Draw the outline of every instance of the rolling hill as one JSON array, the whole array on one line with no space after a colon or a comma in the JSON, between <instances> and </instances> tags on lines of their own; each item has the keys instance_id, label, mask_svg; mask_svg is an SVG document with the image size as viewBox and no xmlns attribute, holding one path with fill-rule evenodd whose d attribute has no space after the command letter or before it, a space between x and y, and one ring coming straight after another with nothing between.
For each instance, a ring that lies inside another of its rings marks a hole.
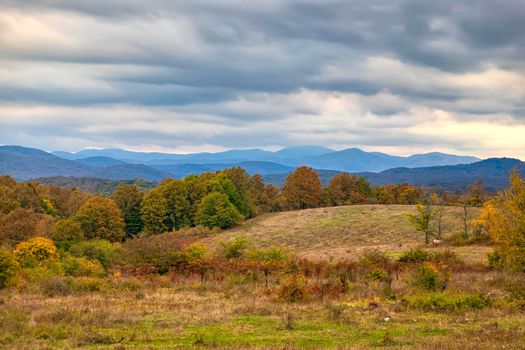
<instances>
[{"instance_id":1,"label":"rolling hill","mask_svg":"<svg viewBox=\"0 0 525 350\"><path fill-rule=\"evenodd\" d=\"M377 185L392 183L408 183L415 185L447 190L463 189L469 184L477 180L482 180L487 190L492 192L498 190L507 186L510 173L514 169L519 170L523 177L525 174L525 163L517 159L507 158L493 158L470 164L465 164L446 166L441 166L414 168L397 168L391 169L377 173L362 173L372 184Z\"/></svg>"},{"instance_id":2,"label":"rolling hill","mask_svg":"<svg viewBox=\"0 0 525 350\"><path fill-rule=\"evenodd\" d=\"M238 237L246 238L254 245L258 247L277 246L283 247L304 257L329 259L331 257L344 257L353 258L359 255L366 249L377 249L394 254L401 251L405 251L424 242L422 234L416 231L407 218L408 214L414 213L416 206L404 205L354 205L325 208L321 208L265 214L249 220L233 228L203 239L201 243L216 249L221 249L221 242L232 240ZM462 207L444 207L442 227L444 238L450 237L462 229ZM469 251L465 258L474 260L485 259L488 250L484 247L478 247ZM480 208L470 208L470 216L475 218ZM464 253L460 248L458 253Z\"/></svg>"},{"instance_id":3,"label":"rolling hill","mask_svg":"<svg viewBox=\"0 0 525 350\"><path fill-rule=\"evenodd\" d=\"M152 181L159 181L172 175L163 171L139 164L129 164L123 163L104 167L88 165L82 162L64 159L43 151L37 149L15 146L0 146L0 175L9 175L20 181L24 181L37 178L58 176L91 177L95 177L118 180L123 179L132 179L139 178ZM97 163L100 164L100 159L97 159ZM106 158L105 162L109 162Z\"/></svg>"},{"instance_id":4,"label":"rolling hill","mask_svg":"<svg viewBox=\"0 0 525 350\"><path fill-rule=\"evenodd\" d=\"M395 168L376 173L370 172L354 173L359 176L363 176L375 186L379 185L408 183L417 186L422 186L439 190L454 191L458 189L464 189L470 184L480 179L484 184L487 191L494 192L507 186L510 173L514 169L518 169L523 176L525 176L525 163L517 159L507 158L493 158L469 164L463 164L444 166L423 167L417 168ZM283 184L289 173L283 173L281 174L272 174L264 176L265 181L279 186ZM317 170L319 176L322 182L326 185L332 177L339 173L339 171Z\"/></svg>"},{"instance_id":5,"label":"rolling hill","mask_svg":"<svg viewBox=\"0 0 525 350\"><path fill-rule=\"evenodd\" d=\"M109 195L118 187L124 185L135 185L141 189L145 190L153 188L157 183L139 179L131 180L112 180L93 177L44 177L35 179L33 181L49 185L72 188L79 188L85 191L93 193L97 193L105 195Z\"/></svg>"}]
</instances>

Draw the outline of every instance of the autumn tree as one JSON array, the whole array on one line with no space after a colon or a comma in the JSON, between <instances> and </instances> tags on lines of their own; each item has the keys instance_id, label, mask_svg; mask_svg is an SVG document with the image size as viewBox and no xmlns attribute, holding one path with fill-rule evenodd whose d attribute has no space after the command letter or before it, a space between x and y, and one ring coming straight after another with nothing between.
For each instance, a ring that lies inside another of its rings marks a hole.
<instances>
[{"instance_id":1,"label":"autumn tree","mask_svg":"<svg viewBox=\"0 0 525 350\"><path fill-rule=\"evenodd\" d=\"M72 219L68 218L59 221L54 225L50 231L50 235L53 241L60 246L68 245L69 243L76 242L80 241L84 239L84 233L80 224L80 223Z\"/></svg>"},{"instance_id":2,"label":"autumn tree","mask_svg":"<svg viewBox=\"0 0 525 350\"><path fill-rule=\"evenodd\" d=\"M9 187L4 185L0 185L0 214L7 214L13 210L21 206L21 203L19 202L13 189Z\"/></svg>"},{"instance_id":3,"label":"autumn tree","mask_svg":"<svg viewBox=\"0 0 525 350\"><path fill-rule=\"evenodd\" d=\"M125 232L128 237L133 237L142 231L143 227L143 222L141 216L141 210L143 198L144 196L137 186L133 185L126 185L117 187L112 195L112 198L118 206L121 212L125 225Z\"/></svg>"},{"instance_id":4,"label":"autumn tree","mask_svg":"<svg viewBox=\"0 0 525 350\"><path fill-rule=\"evenodd\" d=\"M366 203L372 192L369 182L363 177L358 177L344 172L333 177L330 181L328 185L333 201L335 205L342 205L349 204Z\"/></svg>"},{"instance_id":5,"label":"autumn tree","mask_svg":"<svg viewBox=\"0 0 525 350\"><path fill-rule=\"evenodd\" d=\"M30 209L16 208L6 215L0 218L0 242L8 243L12 245L20 242L37 235L37 230L36 232L37 225L40 220L42 215L36 213Z\"/></svg>"},{"instance_id":6,"label":"autumn tree","mask_svg":"<svg viewBox=\"0 0 525 350\"><path fill-rule=\"evenodd\" d=\"M255 202L257 207L259 211L264 212L271 212L280 210L278 203L279 192L279 188L272 184L265 184L263 178L259 173L251 177L252 185L255 192Z\"/></svg>"},{"instance_id":7,"label":"autumn tree","mask_svg":"<svg viewBox=\"0 0 525 350\"><path fill-rule=\"evenodd\" d=\"M151 235L158 234L168 231L168 227L167 222L169 218L167 202L160 189L156 188L148 192L145 196L141 210L142 219L144 224L144 230L146 233Z\"/></svg>"},{"instance_id":8,"label":"autumn tree","mask_svg":"<svg viewBox=\"0 0 525 350\"><path fill-rule=\"evenodd\" d=\"M492 262L512 270L525 272L525 180L521 178L518 172L514 171L510 177L510 186L493 199L486 203L480 215L480 220L494 242L495 247L495 251L492 257Z\"/></svg>"},{"instance_id":9,"label":"autumn tree","mask_svg":"<svg viewBox=\"0 0 525 350\"><path fill-rule=\"evenodd\" d=\"M124 230L125 226L120 210L117 205L113 200L105 198L99 196L95 196L82 205L77 212L74 218L81 226L86 239L103 239L114 242L123 240L125 236Z\"/></svg>"},{"instance_id":10,"label":"autumn tree","mask_svg":"<svg viewBox=\"0 0 525 350\"><path fill-rule=\"evenodd\" d=\"M318 175L311 167L302 166L298 168L291 174L287 178L283 190L285 198L285 204L287 208L292 210L318 207L320 203L322 186Z\"/></svg>"},{"instance_id":11,"label":"autumn tree","mask_svg":"<svg viewBox=\"0 0 525 350\"><path fill-rule=\"evenodd\" d=\"M229 200L226 194L218 192L213 192L204 197L198 207L196 215L196 224L208 227L212 227L227 228L232 226L241 220L242 216L234 205Z\"/></svg>"},{"instance_id":12,"label":"autumn tree","mask_svg":"<svg viewBox=\"0 0 525 350\"><path fill-rule=\"evenodd\" d=\"M187 227L192 225L192 213L193 207L189 200L189 190L186 182L179 180L170 179L165 181L160 185L159 189L165 199L167 207L167 216L166 226L169 231L182 228Z\"/></svg>"}]
</instances>

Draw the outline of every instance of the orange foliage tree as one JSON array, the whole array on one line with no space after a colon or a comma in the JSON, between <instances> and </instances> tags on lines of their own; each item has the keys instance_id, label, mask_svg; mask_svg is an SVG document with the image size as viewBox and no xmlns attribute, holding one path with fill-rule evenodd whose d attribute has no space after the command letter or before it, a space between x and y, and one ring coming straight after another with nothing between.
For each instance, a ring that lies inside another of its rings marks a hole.
<instances>
[{"instance_id":1,"label":"orange foliage tree","mask_svg":"<svg viewBox=\"0 0 525 350\"><path fill-rule=\"evenodd\" d=\"M312 168L304 166L301 166L294 172L287 177L283 190L285 198L285 204L288 209L294 210L318 207L321 201L322 189L321 182L317 173Z\"/></svg>"}]
</instances>

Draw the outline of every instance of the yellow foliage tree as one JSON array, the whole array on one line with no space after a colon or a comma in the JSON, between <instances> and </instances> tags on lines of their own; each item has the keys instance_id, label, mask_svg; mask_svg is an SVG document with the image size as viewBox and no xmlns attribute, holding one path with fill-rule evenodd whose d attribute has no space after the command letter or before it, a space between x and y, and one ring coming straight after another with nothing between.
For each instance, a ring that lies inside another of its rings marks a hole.
<instances>
[{"instance_id":1,"label":"yellow foliage tree","mask_svg":"<svg viewBox=\"0 0 525 350\"><path fill-rule=\"evenodd\" d=\"M492 200L486 203L480 214L480 218L476 223L482 226L489 234L495 245L495 252L491 257L491 262L506 268L517 271L525 272L525 180L520 177L519 173L516 171L510 175L510 186Z\"/></svg>"},{"instance_id":2,"label":"yellow foliage tree","mask_svg":"<svg viewBox=\"0 0 525 350\"><path fill-rule=\"evenodd\" d=\"M19 243L15 248L13 252L14 257L22 266L33 265L41 262L50 261L57 261L59 258L58 250L51 240L43 237L35 237L30 240Z\"/></svg>"}]
</instances>

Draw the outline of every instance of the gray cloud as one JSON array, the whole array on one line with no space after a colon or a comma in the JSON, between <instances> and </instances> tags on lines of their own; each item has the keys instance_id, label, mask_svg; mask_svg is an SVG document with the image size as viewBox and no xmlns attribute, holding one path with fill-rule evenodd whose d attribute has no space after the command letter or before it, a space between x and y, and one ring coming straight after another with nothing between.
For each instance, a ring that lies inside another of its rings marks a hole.
<instances>
[{"instance_id":1,"label":"gray cloud","mask_svg":"<svg viewBox=\"0 0 525 350\"><path fill-rule=\"evenodd\" d=\"M84 2L65 0L0 0L0 110L4 111L0 124L8 133L3 133L1 142L28 142L34 134L44 147L74 147L74 139L78 140L78 148L109 145L172 148L196 146L233 147L271 147L302 143L396 147L404 144L413 148L472 149L456 136L441 133L430 136L426 128L438 109L447 115L445 123L471 123L475 121L500 125L525 122L525 2L518 0L481 0L426 2L415 0L326 0L266 0L255 3L239 0L177 0L125 0ZM489 154L491 149L508 149L495 141L478 154ZM98 113L124 122L111 123L90 113ZM31 115L37 107L45 109L47 113ZM47 123L41 126L37 118L46 118ZM31 122L18 122L16 114Z\"/></svg>"}]
</instances>

